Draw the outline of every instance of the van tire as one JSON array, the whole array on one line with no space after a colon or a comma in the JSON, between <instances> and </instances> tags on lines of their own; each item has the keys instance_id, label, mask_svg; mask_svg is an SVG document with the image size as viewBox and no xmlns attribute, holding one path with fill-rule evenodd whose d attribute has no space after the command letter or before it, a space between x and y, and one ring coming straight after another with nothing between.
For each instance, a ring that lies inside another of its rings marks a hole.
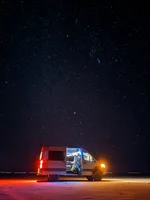
<instances>
[{"instance_id":1,"label":"van tire","mask_svg":"<svg viewBox=\"0 0 150 200\"><path fill-rule=\"evenodd\" d=\"M93 181L93 177L91 176L87 176L87 180L89 181Z\"/></svg>"},{"instance_id":2,"label":"van tire","mask_svg":"<svg viewBox=\"0 0 150 200\"><path fill-rule=\"evenodd\" d=\"M48 182L54 182L58 181L59 177L58 175L48 175Z\"/></svg>"},{"instance_id":3,"label":"van tire","mask_svg":"<svg viewBox=\"0 0 150 200\"><path fill-rule=\"evenodd\" d=\"M101 181L102 179L102 174L100 170L96 169L93 173L93 175L92 176L94 181Z\"/></svg>"}]
</instances>

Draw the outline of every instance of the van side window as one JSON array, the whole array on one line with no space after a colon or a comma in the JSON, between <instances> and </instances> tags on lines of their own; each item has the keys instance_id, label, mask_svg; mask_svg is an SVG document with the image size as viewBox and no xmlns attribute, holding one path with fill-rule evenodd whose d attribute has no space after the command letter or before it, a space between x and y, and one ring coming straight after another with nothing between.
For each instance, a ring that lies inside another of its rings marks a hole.
<instances>
[{"instance_id":1,"label":"van side window","mask_svg":"<svg viewBox=\"0 0 150 200\"><path fill-rule=\"evenodd\" d=\"M83 151L83 158L85 161L94 162L94 161L93 157L88 153L84 153Z\"/></svg>"},{"instance_id":2,"label":"van side window","mask_svg":"<svg viewBox=\"0 0 150 200\"><path fill-rule=\"evenodd\" d=\"M65 157L65 155L63 151L49 151L48 159L51 160L52 160L55 161L53 160L58 161L64 161Z\"/></svg>"}]
</instances>

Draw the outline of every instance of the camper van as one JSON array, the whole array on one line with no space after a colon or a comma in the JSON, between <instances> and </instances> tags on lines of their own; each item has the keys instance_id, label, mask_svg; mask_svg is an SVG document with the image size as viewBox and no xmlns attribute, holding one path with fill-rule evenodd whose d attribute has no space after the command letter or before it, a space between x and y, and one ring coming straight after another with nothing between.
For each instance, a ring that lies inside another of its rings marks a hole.
<instances>
[{"instance_id":1,"label":"camper van","mask_svg":"<svg viewBox=\"0 0 150 200\"><path fill-rule=\"evenodd\" d=\"M92 181L101 181L102 177L106 174L106 167L104 163L101 163L96 160L88 151L82 148L59 147L57 146L43 146L41 150L39 161L39 166L37 175L42 175L47 176L49 182L50 181L56 181L58 180L60 176L72 176L83 177L87 177L87 180Z\"/></svg>"}]
</instances>

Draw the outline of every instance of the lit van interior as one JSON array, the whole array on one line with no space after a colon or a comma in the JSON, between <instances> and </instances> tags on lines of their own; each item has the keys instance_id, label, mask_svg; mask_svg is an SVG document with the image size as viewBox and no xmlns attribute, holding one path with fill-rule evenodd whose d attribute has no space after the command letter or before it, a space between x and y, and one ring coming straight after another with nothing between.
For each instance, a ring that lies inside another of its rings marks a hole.
<instances>
[{"instance_id":1,"label":"lit van interior","mask_svg":"<svg viewBox=\"0 0 150 200\"><path fill-rule=\"evenodd\" d=\"M75 171L74 172L73 166L74 168L77 161L78 163L78 164L80 167L84 164L82 163L87 161L92 162L94 161L92 156L87 152L83 151L83 156L82 158L82 153L80 149L81 148L67 148L66 151L66 172L69 173L75 173L75 174L79 172Z\"/></svg>"}]
</instances>

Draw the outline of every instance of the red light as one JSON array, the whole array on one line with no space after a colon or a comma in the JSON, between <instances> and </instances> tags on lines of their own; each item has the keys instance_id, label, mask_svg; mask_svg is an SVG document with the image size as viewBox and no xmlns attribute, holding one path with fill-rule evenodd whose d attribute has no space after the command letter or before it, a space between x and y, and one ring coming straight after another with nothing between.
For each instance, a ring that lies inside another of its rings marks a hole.
<instances>
[{"instance_id":1,"label":"red light","mask_svg":"<svg viewBox=\"0 0 150 200\"><path fill-rule=\"evenodd\" d=\"M40 160L40 170L43 166L43 160Z\"/></svg>"}]
</instances>

